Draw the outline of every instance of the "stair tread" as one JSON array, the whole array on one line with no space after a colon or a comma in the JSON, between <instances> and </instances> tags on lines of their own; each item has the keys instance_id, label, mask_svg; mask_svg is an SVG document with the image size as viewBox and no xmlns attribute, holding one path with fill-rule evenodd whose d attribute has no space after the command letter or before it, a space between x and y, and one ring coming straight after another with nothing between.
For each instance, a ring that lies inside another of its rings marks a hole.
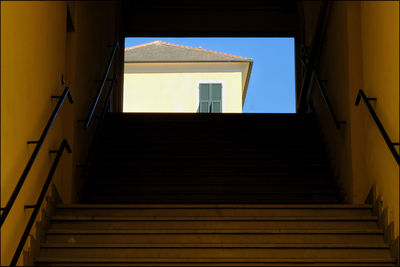
<instances>
[{"instance_id":1,"label":"stair tread","mask_svg":"<svg viewBox=\"0 0 400 267\"><path fill-rule=\"evenodd\" d=\"M157 266L369 266L377 265L394 266L396 259L391 257L389 244L384 242L384 231L378 227L378 217L374 216L372 204L342 204L318 126L313 115L282 114L133 114L107 114L99 144L89 171L89 178L83 200L92 204L58 204L47 229L45 241L40 244L41 250L35 261L36 265ZM200 132L205 123L214 130L210 132ZM247 130L236 133L229 127L243 127Z\"/></svg>"},{"instance_id":2,"label":"stair tread","mask_svg":"<svg viewBox=\"0 0 400 267\"><path fill-rule=\"evenodd\" d=\"M265 194L272 195L295 195L324 194L328 195L331 194L335 195L337 192L328 190L324 191L320 190L310 191L282 191L278 192L274 191L232 191L228 192L214 191L213 192L207 191L202 192L185 190L187 191L179 191L173 190L175 191L162 192L158 191L154 191L134 192L134 196L143 195L189 195L193 196L194 195L211 195L209 196L216 195L220 196L223 195L267 195ZM108 192L107 193L103 192L101 196L97 196L100 198L104 196L118 194L116 195L122 196L127 195L117 190ZM98 192L98 187L89 191L90 192ZM123 189L124 185L120 185ZM119 186L114 186L118 188Z\"/></svg>"},{"instance_id":3,"label":"stair tread","mask_svg":"<svg viewBox=\"0 0 400 267\"><path fill-rule=\"evenodd\" d=\"M132 180L126 179L122 180L118 179L102 178L100 177L96 179L96 184L91 185L94 187L107 186L111 186L116 184L121 183L129 187L135 186L138 187L152 187L170 186L175 185L189 187L189 186L216 187L226 186L229 187L246 186L248 187L268 186L272 188L282 187L286 186L298 188L301 187L309 187L313 188L324 187L330 187L334 186L334 181L328 181L330 180L322 181L279 181L248 181L248 183L244 181L238 181L216 180L212 181L204 179L193 181L166 179L159 180L153 179L150 181L147 179L137 179ZM251 182L251 186L249 184Z\"/></svg>"},{"instance_id":4,"label":"stair tread","mask_svg":"<svg viewBox=\"0 0 400 267\"><path fill-rule=\"evenodd\" d=\"M159 208L168 209L205 209L203 208L212 209L279 209L361 209L372 209L372 204L58 204L56 208L81 209L93 208L122 209L138 209L136 208L144 209L161 209Z\"/></svg>"},{"instance_id":5,"label":"stair tread","mask_svg":"<svg viewBox=\"0 0 400 267\"><path fill-rule=\"evenodd\" d=\"M395 263L397 259L393 258L379 258L375 259L371 258L367 259L361 258L260 258L197 258L199 257L193 258L112 258L114 257L104 258L99 257L91 258L78 258L50 257L39 257L35 259L38 262L118 262L185 262L253 262L274 262L278 263L283 262L293 263L298 262L307 262L311 263L320 262L332 262L336 263L348 262L350 263L355 262L359 263L366 262L374 262L378 263L382 262L387 263Z\"/></svg>"},{"instance_id":6,"label":"stair tread","mask_svg":"<svg viewBox=\"0 0 400 267\"><path fill-rule=\"evenodd\" d=\"M58 220L65 221L132 221L377 221L377 216L242 216L173 216L73 216L57 215L51 217L52 222Z\"/></svg>"},{"instance_id":7,"label":"stair tread","mask_svg":"<svg viewBox=\"0 0 400 267\"><path fill-rule=\"evenodd\" d=\"M73 248L147 248L145 247L154 248L224 248L345 248L349 249L354 248L379 248L386 249L390 247L390 245L385 243L153 243L149 244L143 243L74 243L42 243L40 247L53 248L62 248L66 247Z\"/></svg>"},{"instance_id":8,"label":"stair tread","mask_svg":"<svg viewBox=\"0 0 400 267\"><path fill-rule=\"evenodd\" d=\"M171 195L174 196L191 196L189 197L198 196L227 196L234 195L238 197L242 195L261 196L270 195L266 199L271 197L271 195L282 196L289 195L292 197L296 196L316 194L317 195L332 195L336 196L337 192L328 190L324 191L320 190L310 191L285 191L277 192L265 190L251 191L252 190L240 191L239 190L233 191L219 191L215 190L211 191L203 190L204 191L186 190L173 190L166 192L161 190L147 191L143 190L133 191L132 192L124 190L123 184L120 186L110 186L108 192L106 186L102 188L93 188L87 191L88 195L91 199L103 199L106 197L117 195L120 197L132 196L132 199L137 199L138 196L150 195L154 195L158 197ZM136 195L133 198L132 194Z\"/></svg>"},{"instance_id":9,"label":"stair tread","mask_svg":"<svg viewBox=\"0 0 400 267\"><path fill-rule=\"evenodd\" d=\"M215 173L209 175L214 176L230 177L233 176L235 177L240 176L238 177L249 176L254 176L258 177L262 176L267 178L272 176L279 177L279 176L288 177L286 176L292 177L295 175L302 178L310 176L321 176L325 177L328 176L328 173L324 171L317 170L312 172L302 172L304 171L297 173L283 171L281 172L274 171L276 172L262 173L251 173L241 174L235 173L231 174L231 173L227 174ZM188 176L204 176L204 175L196 173L183 174L179 173L174 173L174 175L179 176L183 175ZM160 175L163 176L167 176L165 172L164 172ZM160 174L159 172L155 172L151 174ZM133 174L129 173L131 174L127 174L127 178ZM138 174L134 174L135 176Z\"/></svg>"},{"instance_id":10,"label":"stair tread","mask_svg":"<svg viewBox=\"0 0 400 267\"><path fill-rule=\"evenodd\" d=\"M269 162L263 162L260 166L264 168L273 166L280 167L289 167L287 166L296 167L329 167L329 164L323 163L304 163L295 161L290 163L286 162L277 163ZM113 162L107 161L101 163L101 166L108 165L114 165L128 167L136 167L142 163L137 164L130 162L118 162L120 161ZM232 165L226 165L220 164L226 162L217 162L218 166L210 165L204 166L203 164L203 169L211 168L212 169L217 168L221 168L226 167ZM234 166L240 167L253 166L257 166L261 164L258 162L252 162L253 164L248 163L244 163L237 166L237 162L230 162L235 164ZM163 167L172 165L168 162L160 161L156 162L152 161L146 163L149 164L162 163L156 166ZM193 164L185 163L188 167L197 166L201 166L198 161L194 161ZM179 164L183 162L175 161ZM148 167L148 165L144 165L144 167Z\"/></svg>"},{"instance_id":11,"label":"stair tread","mask_svg":"<svg viewBox=\"0 0 400 267\"><path fill-rule=\"evenodd\" d=\"M185 234L189 233L198 234L214 234L218 233L231 234L252 234L250 233L259 234L383 234L383 230L376 228L378 229L136 229L138 230L126 229L62 229L48 229L47 232L49 234L152 234L156 233L179 234Z\"/></svg>"}]
</instances>

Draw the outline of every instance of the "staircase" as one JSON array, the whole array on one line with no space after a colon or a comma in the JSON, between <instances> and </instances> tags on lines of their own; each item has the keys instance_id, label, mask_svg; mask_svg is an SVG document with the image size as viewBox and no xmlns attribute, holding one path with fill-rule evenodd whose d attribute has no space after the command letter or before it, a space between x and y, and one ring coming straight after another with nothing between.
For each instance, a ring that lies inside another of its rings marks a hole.
<instances>
[{"instance_id":1,"label":"staircase","mask_svg":"<svg viewBox=\"0 0 400 267\"><path fill-rule=\"evenodd\" d=\"M372 214L372 205L355 205L343 204L332 176L323 143L315 120L310 115L284 114L126 114L114 113L107 116L84 196L84 204L58 205L35 263L42 266L272 266L395 266L395 259L391 257L389 245L384 242L383 231L377 227L377 217Z\"/></svg>"}]
</instances>

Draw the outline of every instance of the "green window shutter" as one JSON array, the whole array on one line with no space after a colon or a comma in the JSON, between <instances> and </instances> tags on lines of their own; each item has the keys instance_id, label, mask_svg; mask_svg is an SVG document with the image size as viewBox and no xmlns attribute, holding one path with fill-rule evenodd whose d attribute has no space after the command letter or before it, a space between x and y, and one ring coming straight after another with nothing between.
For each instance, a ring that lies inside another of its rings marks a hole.
<instances>
[{"instance_id":1,"label":"green window shutter","mask_svg":"<svg viewBox=\"0 0 400 267\"><path fill-rule=\"evenodd\" d=\"M200 84L199 87L200 94L199 101L199 112L202 113L208 113L210 109L209 107L210 105L210 88L209 84Z\"/></svg>"},{"instance_id":2,"label":"green window shutter","mask_svg":"<svg viewBox=\"0 0 400 267\"><path fill-rule=\"evenodd\" d=\"M199 112L202 113L221 113L222 111L222 84L199 84Z\"/></svg>"},{"instance_id":3,"label":"green window shutter","mask_svg":"<svg viewBox=\"0 0 400 267\"><path fill-rule=\"evenodd\" d=\"M211 112L214 113L221 113L222 111L222 84L210 84L211 88L211 98L212 102L211 107Z\"/></svg>"},{"instance_id":4,"label":"green window shutter","mask_svg":"<svg viewBox=\"0 0 400 267\"><path fill-rule=\"evenodd\" d=\"M217 102L213 101L211 107L211 113L221 113L222 109L221 104L221 102Z\"/></svg>"}]
</instances>

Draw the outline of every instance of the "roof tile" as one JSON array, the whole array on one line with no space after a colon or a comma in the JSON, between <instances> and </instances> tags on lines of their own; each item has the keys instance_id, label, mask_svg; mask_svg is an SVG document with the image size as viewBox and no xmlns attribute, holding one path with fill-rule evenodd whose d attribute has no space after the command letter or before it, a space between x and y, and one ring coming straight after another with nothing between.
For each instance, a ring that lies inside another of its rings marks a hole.
<instances>
[{"instance_id":1,"label":"roof tile","mask_svg":"<svg viewBox=\"0 0 400 267\"><path fill-rule=\"evenodd\" d=\"M254 61L250 58L243 57L201 48L197 48L181 45L170 43L159 40L126 48L125 49L125 62L230 62L234 61L239 62L251 62Z\"/></svg>"}]
</instances>

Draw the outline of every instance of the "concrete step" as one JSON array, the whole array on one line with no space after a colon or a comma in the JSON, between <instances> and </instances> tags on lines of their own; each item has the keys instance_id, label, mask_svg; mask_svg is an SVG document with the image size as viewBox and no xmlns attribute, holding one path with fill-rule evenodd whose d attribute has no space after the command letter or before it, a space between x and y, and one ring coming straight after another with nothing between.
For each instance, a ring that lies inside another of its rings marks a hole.
<instances>
[{"instance_id":1,"label":"concrete step","mask_svg":"<svg viewBox=\"0 0 400 267\"><path fill-rule=\"evenodd\" d=\"M169 203L199 203L202 201L212 204L218 203L219 200L222 203L246 203L246 201L253 203L257 202L273 204L282 201L288 201L288 203L292 203L295 201L304 201L304 203L314 203L318 204L325 200L333 203L339 201L339 197L335 192L319 191L305 191L301 192L291 191L288 190L277 193L265 190L251 191L241 191L221 192L215 191L211 192L207 190L202 191L190 190L181 190L177 189L171 190L165 194L163 190L155 191L125 191L120 187L115 187L99 189L97 188L92 188L86 192L88 201L90 199L94 201L99 200L112 200L129 201L125 204L133 203L143 203L144 200L149 201L154 204L159 203L163 200ZM110 202L110 204L115 203L123 204L123 202ZM91 204L96 202L87 202ZM169 189L167 186L165 190Z\"/></svg>"},{"instance_id":2,"label":"concrete step","mask_svg":"<svg viewBox=\"0 0 400 267\"><path fill-rule=\"evenodd\" d=\"M321 140L320 135L315 133L315 132L296 130L297 135L295 137L292 133L284 131L270 132L266 131L264 132L250 133L246 132L238 133L232 132L231 128L224 130L219 130L211 134L208 132L199 133L200 129L195 128L191 129L159 129L159 131L154 131L151 127L146 131L138 132L137 129L131 130L131 131L124 129L120 131L104 132L102 133L101 138L105 140L110 139L119 139L124 140L141 139L145 141L168 142L203 142L207 141L214 142L232 142L253 143L257 141L264 143L272 143L269 141L265 141L266 138L274 139L278 142L283 144L288 143L311 143L320 144Z\"/></svg>"},{"instance_id":3,"label":"concrete step","mask_svg":"<svg viewBox=\"0 0 400 267\"><path fill-rule=\"evenodd\" d=\"M159 216L159 214L151 216L78 216L74 216L56 215L51 217L51 221L252 221L250 222L257 221L294 221L298 222L303 221L352 221L377 221L377 216L220 216L198 216L196 213L196 216Z\"/></svg>"},{"instance_id":4,"label":"concrete step","mask_svg":"<svg viewBox=\"0 0 400 267\"><path fill-rule=\"evenodd\" d=\"M314 235L325 234L334 235L338 234L347 235L347 234L362 235L366 234L371 235L382 235L384 231L375 227L374 228L360 229L71 229L67 228L61 229L48 229L47 234L73 234L77 235L82 234L82 235L91 234L100 234L104 235L109 234L158 234L307 234Z\"/></svg>"},{"instance_id":5,"label":"concrete step","mask_svg":"<svg viewBox=\"0 0 400 267\"><path fill-rule=\"evenodd\" d=\"M219 155L224 155L229 156L237 154L255 155L259 154L274 155L285 155L290 154L298 156L301 155L319 155L324 156L325 150L320 147L317 148L313 147L295 147L291 146L287 147L267 147L263 148L257 147L231 146L224 149L222 148L212 151ZM127 152L141 152L137 154L146 156L145 152L149 151L152 152L156 151L161 152L168 152L160 147L155 146L144 148L140 148L132 149L131 147L123 146L113 146L106 143L100 143L98 147L98 151L108 151L119 152L116 154ZM177 147L172 151L168 150L173 155L178 155L183 152L190 153L192 150L185 147ZM150 156L154 153L149 153Z\"/></svg>"},{"instance_id":6,"label":"concrete step","mask_svg":"<svg viewBox=\"0 0 400 267\"><path fill-rule=\"evenodd\" d=\"M117 258L76 258L54 257L40 257L36 259L36 264L43 266L120 266L295 266L359 266L395 266L395 258L384 258L366 259L362 258L354 259L339 259L335 258L317 259L311 258L297 259L277 258L273 259L265 258L250 259L244 258L234 258L216 259L204 258L200 259L194 258L185 259L179 258L160 258L156 259L150 258L140 258L136 259L128 258L123 259Z\"/></svg>"},{"instance_id":7,"label":"concrete step","mask_svg":"<svg viewBox=\"0 0 400 267\"><path fill-rule=\"evenodd\" d=\"M305 153L296 155L296 154L277 155L272 153L266 153L262 151L255 153L244 153L240 154L240 152L217 152L213 151L211 156L210 151L188 151L184 153L175 151L176 152L164 151L159 150L155 153L147 150L142 152L126 150L122 151L115 151L103 150L103 155L97 159L99 161L105 161L109 160L122 161L149 162L165 161L170 162L183 161L195 161L207 163L211 161L232 162L238 162L240 161L253 163L255 162L263 164L268 163L280 164L290 162L300 163L304 164L311 163L313 164L318 163L324 163L329 162L327 158L318 154Z\"/></svg>"},{"instance_id":8,"label":"concrete step","mask_svg":"<svg viewBox=\"0 0 400 267\"><path fill-rule=\"evenodd\" d=\"M137 248L186 248L219 248L217 249L226 248L269 248L274 249L278 248L289 249L335 249L339 248L344 249L388 249L390 244L378 243L320 243L316 244L302 243L285 243L281 244L273 243L200 243L149 243L151 244L143 243L136 244L122 243L79 243L70 242L66 243L40 243L41 248L49 248L47 249L55 248L94 248L92 249L99 248L122 249Z\"/></svg>"},{"instance_id":9,"label":"concrete step","mask_svg":"<svg viewBox=\"0 0 400 267\"><path fill-rule=\"evenodd\" d=\"M357 247L341 246L337 247L333 246L323 246L318 243L318 246L284 245L269 245L257 244L249 246L243 245L233 247L233 245L205 247L201 245L189 244L176 246L171 244L163 245L152 244L145 246L135 246L124 244L119 245L111 244L108 246L98 246L102 244L89 244L85 245L67 244L60 246L51 246L55 244L51 244L40 248L40 257L49 257L53 256L60 257L81 257L90 258L105 257L128 258L213 258L246 258L250 259L263 257L268 258L293 258L297 259L314 257L315 259L332 258L362 258L366 259L385 258L391 258L390 252L387 247Z\"/></svg>"},{"instance_id":10,"label":"concrete step","mask_svg":"<svg viewBox=\"0 0 400 267\"><path fill-rule=\"evenodd\" d=\"M211 160L213 159L195 161L197 160L165 160L167 161L159 160L145 161L143 160L137 161L126 159L124 160L116 158L114 159L98 159L95 163L101 167L106 168L111 166L117 168L165 168L172 169L176 168L185 169L190 168L213 169L234 168L232 169L245 168L254 168L262 170L265 169L278 169L293 168L297 170L311 169L320 170L329 170L331 166L321 161L311 161L303 162L294 160L292 161L282 161L278 162L274 161L248 161L246 160L242 161L238 160L234 161L220 160Z\"/></svg>"},{"instance_id":11,"label":"concrete step","mask_svg":"<svg viewBox=\"0 0 400 267\"><path fill-rule=\"evenodd\" d=\"M164 230L157 233L157 231L135 232L119 230L115 232L99 230L95 232L91 231L86 232L82 230L78 231L74 231L70 229L53 229L47 233L46 240L47 243L106 243L150 244L155 243L195 243L199 244L206 243L224 244L237 243L265 243L265 242L282 244L291 243L293 244L298 243L323 244L327 243L334 244L363 243L375 243L384 244L383 233L375 232L361 231L352 233L348 230L343 232L337 231L333 233L330 231L323 232L322 230L311 232L293 231L289 233L281 233L273 232L269 233L265 230L260 232L253 230L252 233L243 233L239 230L221 233L217 231L208 232L204 231L200 233L190 230L177 232Z\"/></svg>"},{"instance_id":12,"label":"concrete step","mask_svg":"<svg viewBox=\"0 0 400 267\"><path fill-rule=\"evenodd\" d=\"M194 113L118 113L115 112L106 114L105 125L111 128L118 126L125 125L134 128L147 126L146 127L178 126L187 127L192 125L197 126L203 123L214 126L223 128L227 125L241 125L252 126L258 128L271 129L275 129L277 125L290 127L292 125L308 125L306 126L316 125L317 122L313 114L272 114L230 113L210 114Z\"/></svg>"},{"instance_id":13,"label":"concrete step","mask_svg":"<svg viewBox=\"0 0 400 267\"><path fill-rule=\"evenodd\" d=\"M154 194L168 192L172 194L200 194L198 193L211 194L222 193L237 194L250 192L256 194L274 194L275 192L286 193L302 193L307 194L318 193L335 194L337 193L335 189L327 185L293 185L289 184L273 185L266 185L254 184L250 185L245 183L233 185L227 184L226 185L220 184L199 184L183 185L174 183L159 185L154 184L152 185L130 185L111 180L106 183L96 183L91 186L90 191L102 194L106 194L110 192L117 192L120 194L135 194L139 193Z\"/></svg>"},{"instance_id":14,"label":"concrete step","mask_svg":"<svg viewBox=\"0 0 400 267\"><path fill-rule=\"evenodd\" d=\"M384 232L378 228L377 219L373 214L371 205L339 205L340 199L317 124L312 115L282 114L248 116L243 114L214 115L170 114L111 114L106 117L105 127L89 175L85 201L94 204L58 205L55 216L51 217L45 240L35 264L47 266L292 266L393 266L396 260L391 257L389 245L384 242ZM205 123L212 131L203 131Z\"/></svg>"},{"instance_id":15,"label":"concrete step","mask_svg":"<svg viewBox=\"0 0 400 267\"><path fill-rule=\"evenodd\" d=\"M333 181L332 176L326 172L311 172L295 173L285 172L277 173L279 172L261 173L231 173L225 174L221 172L209 174L190 173L178 172L174 174L170 173L142 173L141 174L135 173L126 173L123 175L115 176L117 175L111 175L113 179L119 178L127 180L138 179L138 180L143 178L147 179L150 177L155 180L159 179L183 179L188 182L195 181L200 179L207 180L213 180L236 181L241 182L249 180L249 182L254 181L256 182L265 181L277 182L290 180L294 182L299 181L307 183L309 181L315 182L320 181ZM96 173L100 179L100 177L111 177L107 174L101 173L93 169L91 173Z\"/></svg>"},{"instance_id":16,"label":"concrete step","mask_svg":"<svg viewBox=\"0 0 400 267\"><path fill-rule=\"evenodd\" d=\"M67 216L54 216L51 218L50 229L66 229L70 228L81 229L160 229L277 229L275 228L284 229L372 229L377 228L377 218L374 216L360 217L362 216L348 217L259 217L228 217L224 218L218 217L126 217L89 217Z\"/></svg>"},{"instance_id":17,"label":"concrete step","mask_svg":"<svg viewBox=\"0 0 400 267\"><path fill-rule=\"evenodd\" d=\"M108 147L112 146L116 147L120 147L120 146L134 150L135 148L142 149L147 149L154 146L157 149L180 149L178 147L183 145L187 147L181 150L193 149L203 151L207 150L211 151L211 149L221 150L236 149L240 150L243 149L252 149L265 150L282 148L283 149L293 148L300 149L310 148L316 150L321 150L324 148L322 143L318 141L287 142L284 140L278 140L266 142L258 142L254 139L253 142L246 142L224 141L207 140L188 142L179 140L174 142L173 141L155 140L148 140L118 139L106 139L102 141L104 146Z\"/></svg>"},{"instance_id":18,"label":"concrete step","mask_svg":"<svg viewBox=\"0 0 400 267\"><path fill-rule=\"evenodd\" d=\"M349 205L281 205L189 205L106 205L72 204L58 204L56 211L56 215L73 216L79 216L83 215L88 216L156 216L192 216L196 213L196 216L235 216L239 217L246 216L335 216L372 216L372 205Z\"/></svg>"},{"instance_id":19,"label":"concrete step","mask_svg":"<svg viewBox=\"0 0 400 267\"><path fill-rule=\"evenodd\" d=\"M214 114L211 116L197 114L168 114L156 113L152 116L146 116L149 114L127 115L126 113L119 117L112 117L108 113L105 122L105 127L110 129L120 128L123 124L125 128L138 129L152 127L174 127L172 128L180 127L184 128L199 127L204 124L223 129L228 125L241 125L253 128L271 130L278 130L282 127L299 127L304 126L317 127L317 121L313 118L302 118L291 115L289 116L279 116L282 114L242 114L227 114L227 113L218 115Z\"/></svg>"},{"instance_id":20,"label":"concrete step","mask_svg":"<svg viewBox=\"0 0 400 267\"><path fill-rule=\"evenodd\" d=\"M93 186L98 185L109 185L110 183L119 184L123 184L127 186L146 186L154 185L158 186L163 185L169 185L173 184L180 185L243 185L245 184L255 186L279 186L284 185L293 186L308 187L327 186L334 189L336 185L334 180L330 177L318 176L305 176L304 178L292 176L247 176L239 177L241 176L200 176L190 175L186 176L182 175L169 177L164 175L153 176L151 177L143 175L139 176L128 176L124 177L110 176L99 176L93 177L94 181Z\"/></svg>"},{"instance_id":21,"label":"concrete step","mask_svg":"<svg viewBox=\"0 0 400 267\"><path fill-rule=\"evenodd\" d=\"M106 174L113 174L121 176L126 175L131 175L147 174L148 176L160 174L169 175L216 175L224 176L235 175L249 176L255 174L260 176L271 175L275 175L276 173L294 175L299 173L303 175L303 176L311 174L320 175L318 174L329 175L330 169L328 165L298 165L300 166L284 165L276 166L276 165L248 166L220 166L222 167L214 166L200 166L196 167L190 166L181 166L177 164L176 166L165 165L153 166L150 164L146 166L140 166L118 165L120 166L112 165L103 165L93 166L97 169L91 172L95 174L99 173Z\"/></svg>"},{"instance_id":22,"label":"concrete step","mask_svg":"<svg viewBox=\"0 0 400 267\"><path fill-rule=\"evenodd\" d=\"M208 203L210 204L239 203L243 204L250 203L258 204L262 203L275 204L335 204L342 202L336 194L318 193L314 192L310 193L302 192L284 192L286 193L275 192L272 194L257 194L253 193L229 194L224 193L212 194L208 193L200 194L168 193L160 194L162 193L150 194L145 193L127 194L120 194L117 192L111 192L107 194L100 195L93 191L88 191L86 197L85 203L102 204L128 204L143 203L166 204L170 203L183 204L204 204Z\"/></svg>"},{"instance_id":23,"label":"concrete step","mask_svg":"<svg viewBox=\"0 0 400 267\"><path fill-rule=\"evenodd\" d=\"M135 117L126 117L122 118L112 117L105 118L105 122L104 124L107 129L119 128L125 124L124 128L135 129L139 129L151 127L155 127L166 128L171 127L175 128L179 127L186 128L200 127L205 124L216 128L214 129L224 129L228 126L237 125L246 126L252 129L254 128L262 130L273 130L277 131L283 127L297 127L301 128L301 126L318 127L318 123L315 118L308 118L306 119L297 117L277 117L273 113L274 119L268 114L261 114L257 117L252 114L234 114L236 117L226 113L219 117L215 115L207 117L199 114L189 114L192 116L176 116L173 114L168 114L169 118L160 113L152 117L141 118Z\"/></svg>"},{"instance_id":24,"label":"concrete step","mask_svg":"<svg viewBox=\"0 0 400 267\"><path fill-rule=\"evenodd\" d=\"M166 153L164 157L157 156L159 157L142 157L132 152L132 155L112 155L108 153L103 157L99 158L96 162L100 162L104 163L108 162L119 163L140 164L155 163L172 164L176 163L183 164L189 164L204 165L202 164L212 165L216 164L221 165L235 164L250 165L277 164L275 165L285 164L283 165L291 164L295 165L320 164L327 164L326 160L319 157L304 157L300 156L294 157L279 157L271 155L269 157L265 156L250 157L245 155L234 155L230 158L226 157L222 158L214 155L207 155L204 153L203 155L195 156L180 155L179 157L169 157Z\"/></svg>"}]
</instances>

